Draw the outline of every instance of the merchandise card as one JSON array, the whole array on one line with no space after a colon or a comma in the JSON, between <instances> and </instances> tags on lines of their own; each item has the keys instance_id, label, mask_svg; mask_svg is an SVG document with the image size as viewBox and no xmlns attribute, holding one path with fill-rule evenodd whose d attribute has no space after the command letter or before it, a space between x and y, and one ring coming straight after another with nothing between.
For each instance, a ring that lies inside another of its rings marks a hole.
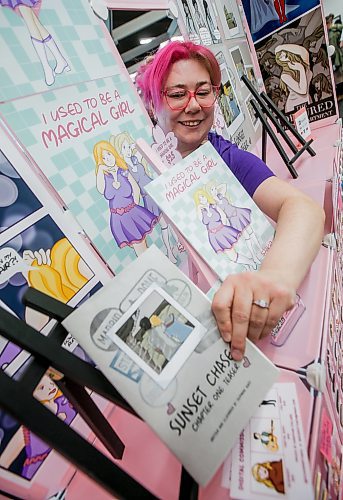
<instances>
[{"instance_id":1,"label":"merchandise card","mask_svg":"<svg viewBox=\"0 0 343 500\"><path fill-rule=\"evenodd\" d=\"M290 499L301 498L306 499L313 498L313 489L306 444L303 431L295 383L276 383L266 395L264 400L260 403L259 408L240 435L239 440L232 452L231 480L230 493L232 498L249 500L271 498L285 498Z\"/></svg>"},{"instance_id":2,"label":"merchandise card","mask_svg":"<svg viewBox=\"0 0 343 500\"><path fill-rule=\"evenodd\" d=\"M141 417L146 421L173 452L197 482L203 485L209 481L230 451L240 433L278 375L278 369L248 341L244 359L239 363L232 360L229 345L222 340L211 312L211 304L207 297L174 265L156 247L152 246L63 322L68 331L77 339L104 374Z\"/></svg>"},{"instance_id":3,"label":"merchandise card","mask_svg":"<svg viewBox=\"0 0 343 500\"><path fill-rule=\"evenodd\" d=\"M147 186L147 191L163 211L218 276L222 280L231 273L258 269L273 240L274 230L267 218L256 205L210 143L207 142L168 171L165 172Z\"/></svg>"}]
</instances>

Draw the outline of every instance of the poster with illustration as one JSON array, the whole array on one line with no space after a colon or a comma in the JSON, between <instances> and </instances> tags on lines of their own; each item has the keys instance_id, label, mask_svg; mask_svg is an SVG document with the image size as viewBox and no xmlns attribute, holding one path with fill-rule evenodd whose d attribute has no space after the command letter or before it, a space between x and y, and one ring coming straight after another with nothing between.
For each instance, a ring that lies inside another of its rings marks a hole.
<instances>
[{"instance_id":1,"label":"poster with illustration","mask_svg":"<svg viewBox=\"0 0 343 500\"><path fill-rule=\"evenodd\" d=\"M78 306L110 279L110 273L77 233L77 223L53 199L15 143L8 138L5 131L1 128L0 146L0 306L26 322L43 335L47 335L55 323L50 318L24 305L21 299L29 286L72 306ZM23 498L44 480L42 470L51 451L48 446L0 409L0 464L1 486L9 492ZM35 389L34 396L41 401L68 424L74 421L75 411L51 379L45 375ZM30 357L27 352L0 336L0 369L13 378L19 378ZM51 479L52 494L57 486L61 487L61 478L67 481L75 470L60 458L54 457L53 464L61 469L62 476ZM85 361L91 360L74 339L69 335L63 346ZM67 470L71 470L69 476L64 475ZM51 491L49 484L46 491Z\"/></svg>"},{"instance_id":2,"label":"poster with illustration","mask_svg":"<svg viewBox=\"0 0 343 500\"><path fill-rule=\"evenodd\" d=\"M307 452L307 448L301 421L301 416L295 383L276 383L265 396L257 411L241 434L238 442L232 451L231 462L231 475L230 494L232 498L251 500L270 498L282 498L292 500L296 498L314 498L311 474Z\"/></svg>"},{"instance_id":3,"label":"poster with illustration","mask_svg":"<svg viewBox=\"0 0 343 500\"><path fill-rule=\"evenodd\" d=\"M320 4L320 0L242 0L244 10L254 43L263 39L281 27L288 27L290 22L302 16L309 11Z\"/></svg>"},{"instance_id":4,"label":"poster with illustration","mask_svg":"<svg viewBox=\"0 0 343 500\"><path fill-rule=\"evenodd\" d=\"M70 2L62 0L0 0L0 57L2 70L0 82L0 102L61 87L115 74L120 71L110 46L101 27L101 21L96 16L87 0L74 0ZM30 118L26 117L29 126Z\"/></svg>"},{"instance_id":5,"label":"poster with illustration","mask_svg":"<svg viewBox=\"0 0 343 500\"><path fill-rule=\"evenodd\" d=\"M225 125L225 131L228 137L232 136L243 122L244 119L234 86L229 73L225 57L222 51L216 54L216 58L219 64L221 72L221 91L218 99L217 104L220 109Z\"/></svg>"},{"instance_id":6,"label":"poster with illustration","mask_svg":"<svg viewBox=\"0 0 343 500\"><path fill-rule=\"evenodd\" d=\"M173 263L186 266L186 255L156 204L146 194L146 186L154 175L149 166L141 157L135 147L135 138L144 138L150 145L152 141L151 129L136 95L125 74L115 76L61 89L0 105L0 110L11 129L29 152L76 219L102 257L114 272L118 272L141 253L153 242L163 250ZM29 130L21 117L29 114L33 122Z\"/></svg>"},{"instance_id":7,"label":"poster with illustration","mask_svg":"<svg viewBox=\"0 0 343 500\"><path fill-rule=\"evenodd\" d=\"M216 5L218 12L218 16L220 20L223 32L226 39L229 39L244 36L244 32L240 15L237 2L234 0L216 0Z\"/></svg>"},{"instance_id":8,"label":"poster with illustration","mask_svg":"<svg viewBox=\"0 0 343 500\"><path fill-rule=\"evenodd\" d=\"M286 114L290 115L305 105L308 113L310 123L319 120L336 115L337 113L333 92L333 86L330 74L329 62L325 40L321 9L317 8L308 13L255 45L258 60L267 93L280 110Z\"/></svg>"}]
</instances>

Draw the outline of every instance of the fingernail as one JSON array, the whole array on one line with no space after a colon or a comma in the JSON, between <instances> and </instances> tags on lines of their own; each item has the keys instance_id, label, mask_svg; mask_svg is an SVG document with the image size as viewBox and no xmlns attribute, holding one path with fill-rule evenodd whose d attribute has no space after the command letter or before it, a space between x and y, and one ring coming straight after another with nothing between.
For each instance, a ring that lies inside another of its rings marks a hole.
<instances>
[{"instance_id":1,"label":"fingernail","mask_svg":"<svg viewBox=\"0 0 343 500\"><path fill-rule=\"evenodd\" d=\"M231 352L232 358L236 361L241 361L243 357L243 356L242 352L236 349L233 349Z\"/></svg>"},{"instance_id":2,"label":"fingernail","mask_svg":"<svg viewBox=\"0 0 343 500\"><path fill-rule=\"evenodd\" d=\"M231 333L224 333L223 335L222 333L223 340L226 342L230 342L231 340Z\"/></svg>"}]
</instances>

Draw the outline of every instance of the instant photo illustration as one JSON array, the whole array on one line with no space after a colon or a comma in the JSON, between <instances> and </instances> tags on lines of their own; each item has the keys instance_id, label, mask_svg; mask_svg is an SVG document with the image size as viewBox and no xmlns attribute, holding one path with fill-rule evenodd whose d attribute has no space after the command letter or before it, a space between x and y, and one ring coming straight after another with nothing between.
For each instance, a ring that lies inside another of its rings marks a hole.
<instances>
[{"instance_id":1,"label":"instant photo illustration","mask_svg":"<svg viewBox=\"0 0 343 500\"><path fill-rule=\"evenodd\" d=\"M155 381L161 388L165 389L176 375L179 370L200 341L205 332L199 321L193 317L164 290L153 283L139 298L113 327L107 330L107 334L112 341Z\"/></svg>"},{"instance_id":2,"label":"instant photo illustration","mask_svg":"<svg viewBox=\"0 0 343 500\"><path fill-rule=\"evenodd\" d=\"M221 72L221 83L222 85L220 94L217 101L225 122L226 131L229 137L232 136L243 122L244 118L232 81L229 74L225 58L223 52L220 52L215 55L219 64Z\"/></svg>"},{"instance_id":3,"label":"instant photo illustration","mask_svg":"<svg viewBox=\"0 0 343 500\"><path fill-rule=\"evenodd\" d=\"M241 87L244 87L244 82L241 81L242 76L247 74L246 71L245 65L239 45L230 49L230 53L236 70Z\"/></svg>"},{"instance_id":4,"label":"instant photo illustration","mask_svg":"<svg viewBox=\"0 0 343 500\"><path fill-rule=\"evenodd\" d=\"M217 0L216 4L219 12L218 13L224 35L226 39L229 39L237 37L244 36L244 32L243 30L242 23L236 0Z\"/></svg>"}]
</instances>

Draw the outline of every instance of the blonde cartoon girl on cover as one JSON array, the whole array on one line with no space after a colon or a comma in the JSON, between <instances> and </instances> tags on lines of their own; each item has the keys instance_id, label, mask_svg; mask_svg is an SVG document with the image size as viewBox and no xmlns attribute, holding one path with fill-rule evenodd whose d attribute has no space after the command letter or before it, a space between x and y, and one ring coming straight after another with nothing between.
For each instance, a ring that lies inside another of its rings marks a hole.
<instances>
[{"instance_id":1,"label":"blonde cartoon girl on cover","mask_svg":"<svg viewBox=\"0 0 343 500\"><path fill-rule=\"evenodd\" d=\"M256 254L254 248L254 244L261 254L263 249L251 226L251 209L244 207L237 207L231 204L226 196L227 187L225 183L217 185L212 182L207 184L206 189L207 193L214 199L216 205L225 215L223 223L228 225L236 229L242 233L250 253L250 257L252 257L255 263L260 264L260 260Z\"/></svg>"},{"instance_id":2,"label":"blonde cartoon girl on cover","mask_svg":"<svg viewBox=\"0 0 343 500\"><path fill-rule=\"evenodd\" d=\"M152 179L152 177L148 170L148 167L144 158L138 159L135 142L128 132L123 132L115 136L110 136L110 142L118 152L127 165L130 173L139 186L143 202L144 207L157 217L161 227L162 239L167 251L167 255L171 262L176 263L177 261L173 252L171 242L171 232L169 227L158 206L146 192L145 187Z\"/></svg>"},{"instance_id":3,"label":"blonde cartoon girl on cover","mask_svg":"<svg viewBox=\"0 0 343 500\"><path fill-rule=\"evenodd\" d=\"M280 77L280 88L287 93L287 99L285 107L285 113L290 112L300 105L310 102L309 87L312 76L312 72L310 69L309 52L303 46L292 44L283 44L275 47L275 57L276 63L282 67L282 71Z\"/></svg>"},{"instance_id":4,"label":"blonde cartoon girl on cover","mask_svg":"<svg viewBox=\"0 0 343 500\"><path fill-rule=\"evenodd\" d=\"M217 207L214 199L207 193L205 189L198 189L193 196L200 221L204 224L207 230L208 238L210 244L212 248L216 253L220 253L224 252L229 258L233 262L247 266L249 269L256 270L257 267L252 258L249 258L241 254L238 254L234 247L238 240L242 232L231 226L222 223L222 221L225 216L221 209Z\"/></svg>"},{"instance_id":5,"label":"blonde cartoon girl on cover","mask_svg":"<svg viewBox=\"0 0 343 500\"><path fill-rule=\"evenodd\" d=\"M69 72L70 68L67 61L62 54L52 35L48 31L38 18L38 14L41 4L41 0L0 0L0 5L11 9L20 14L25 24L30 35L32 44L41 63L44 73L46 85L51 86L55 80L55 74L61 74L64 72ZM55 60L55 66L52 68L48 62L49 52Z\"/></svg>"},{"instance_id":6,"label":"blonde cartoon girl on cover","mask_svg":"<svg viewBox=\"0 0 343 500\"><path fill-rule=\"evenodd\" d=\"M95 171L96 175L96 186L99 192L108 200L110 212L110 228L113 236L119 248L129 246L133 248L137 256L141 254L147 247L145 239L147 235L151 232L158 221L158 217L144 207L140 206L139 202L141 194L137 183L134 179L129 170L127 165L110 142L106 141L100 141L94 145L93 151L96 167Z\"/></svg>"}]
</instances>

